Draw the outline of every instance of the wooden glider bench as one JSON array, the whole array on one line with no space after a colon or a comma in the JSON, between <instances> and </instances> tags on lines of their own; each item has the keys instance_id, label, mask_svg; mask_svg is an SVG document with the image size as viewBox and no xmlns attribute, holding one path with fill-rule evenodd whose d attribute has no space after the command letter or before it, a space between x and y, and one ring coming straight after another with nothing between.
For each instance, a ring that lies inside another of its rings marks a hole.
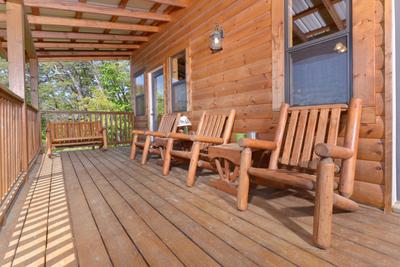
<instances>
[{"instance_id":1,"label":"wooden glider bench","mask_svg":"<svg viewBox=\"0 0 400 267\"><path fill-rule=\"evenodd\" d=\"M196 134L192 135L177 133L171 133L168 140L165 155L163 166L163 175L168 175L170 170L171 161L172 157L190 160L190 162L187 179L187 185L192 187L194 183L197 167L209 168L214 170L215 168L211 164L207 155L207 148L213 145L228 144L230 139L235 117L235 110L230 110L230 112L220 112L206 111L202 113L197 129ZM190 151L178 150L174 149L174 140L178 140L193 142Z\"/></svg>"},{"instance_id":2,"label":"wooden glider bench","mask_svg":"<svg viewBox=\"0 0 400 267\"><path fill-rule=\"evenodd\" d=\"M138 147L143 149L141 164L146 164L148 157L149 153L155 154L159 154L164 159L164 153L168 138L167 139L168 134L176 132L178 127L179 121L181 114L179 113L175 114L172 113L168 114L164 114L160 122L159 126L158 131L154 132L152 131L134 130L132 131L133 137L130 157L133 161L136 157ZM146 136L145 141L143 142L139 141L140 134ZM155 137L153 141L152 142L152 137Z\"/></svg>"},{"instance_id":3,"label":"wooden glider bench","mask_svg":"<svg viewBox=\"0 0 400 267\"><path fill-rule=\"evenodd\" d=\"M99 148L107 149L107 136L106 129L102 125L101 121L94 121L90 122L86 121L52 121L48 122L47 121L46 134L47 152L48 156L52 156L52 150L57 147L65 147L86 146L90 146L99 145Z\"/></svg>"},{"instance_id":4,"label":"wooden glider bench","mask_svg":"<svg viewBox=\"0 0 400 267\"><path fill-rule=\"evenodd\" d=\"M243 139L238 143L244 148L241 157L240 174L237 201L237 208L246 211L248 203L249 185L250 176L266 181L300 189L316 191L315 198L313 237L314 243L319 247L325 249L330 247L331 241L331 235L333 207L348 211L354 211L358 208L358 204L349 199L353 192L360 126L362 103L361 99L352 99L349 107L345 105L332 105L297 107L290 107L286 104L282 105L274 141ZM251 167L252 156L251 149L261 149L271 151L270 159L268 168L257 168ZM345 113L347 115L344 132L344 138L339 138L340 126L340 121Z\"/></svg>"}]
</instances>

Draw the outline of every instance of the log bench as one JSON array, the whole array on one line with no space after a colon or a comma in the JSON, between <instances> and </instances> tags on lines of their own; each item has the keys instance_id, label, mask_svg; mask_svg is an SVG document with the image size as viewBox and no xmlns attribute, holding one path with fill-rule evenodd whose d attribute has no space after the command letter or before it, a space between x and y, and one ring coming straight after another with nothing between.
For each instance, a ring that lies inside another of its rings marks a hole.
<instances>
[{"instance_id":1,"label":"log bench","mask_svg":"<svg viewBox=\"0 0 400 267\"><path fill-rule=\"evenodd\" d=\"M52 154L52 150L57 147L65 147L88 146L98 146L103 149L107 149L107 136L106 129L102 125L101 121L91 121L93 122L85 121L48 121L46 128L46 133L47 155L50 157Z\"/></svg>"}]
</instances>

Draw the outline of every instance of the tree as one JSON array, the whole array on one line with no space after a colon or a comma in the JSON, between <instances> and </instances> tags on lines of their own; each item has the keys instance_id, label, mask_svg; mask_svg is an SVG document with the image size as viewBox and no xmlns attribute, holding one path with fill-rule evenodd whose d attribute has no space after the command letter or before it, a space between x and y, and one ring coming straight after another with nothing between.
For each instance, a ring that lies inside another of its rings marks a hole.
<instances>
[{"instance_id":1,"label":"tree","mask_svg":"<svg viewBox=\"0 0 400 267\"><path fill-rule=\"evenodd\" d=\"M131 111L130 96L129 61L90 61L88 62L52 62L40 63L39 87L40 101L40 106L42 110L78 110L101 111Z\"/></svg>"}]
</instances>

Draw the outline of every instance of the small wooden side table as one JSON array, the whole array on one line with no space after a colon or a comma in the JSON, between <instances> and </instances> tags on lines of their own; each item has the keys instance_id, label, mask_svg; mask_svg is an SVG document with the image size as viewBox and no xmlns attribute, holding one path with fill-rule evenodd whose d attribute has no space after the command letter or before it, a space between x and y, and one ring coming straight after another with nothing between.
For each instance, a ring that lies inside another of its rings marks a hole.
<instances>
[{"instance_id":1,"label":"small wooden side table","mask_svg":"<svg viewBox=\"0 0 400 267\"><path fill-rule=\"evenodd\" d=\"M210 180L209 185L228 193L236 196L237 192L238 181L240 161L241 155L243 148L236 143L230 143L226 144L208 147L208 155L210 159L215 165L219 175L219 179L214 179ZM233 164L233 172L231 166ZM257 151L255 150L253 153Z\"/></svg>"}]
</instances>

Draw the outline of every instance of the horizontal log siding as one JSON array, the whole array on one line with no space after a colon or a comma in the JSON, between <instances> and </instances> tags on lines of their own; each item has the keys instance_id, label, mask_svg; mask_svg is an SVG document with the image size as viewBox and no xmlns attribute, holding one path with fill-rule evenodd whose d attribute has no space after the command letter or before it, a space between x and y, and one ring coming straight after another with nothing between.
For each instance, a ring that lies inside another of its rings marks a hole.
<instances>
[{"instance_id":1,"label":"horizontal log siding","mask_svg":"<svg viewBox=\"0 0 400 267\"><path fill-rule=\"evenodd\" d=\"M191 6L173 14L173 22L163 26L162 31L149 39L151 40L135 53L132 58L134 70L147 72L168 62L169 57L185 49L190 50L191 64L191 103L190 110L187 114L196 127L202 111L210 109L223 111L234 107L237 111L234 132L258 131L264 139L271 137L275 130L276 113L272 111L272 65L271 0L226 1L206 0L193 1ZM367 88L355 88L354 96L365 98L364 104L358 163L356 173L356 187L353 198L362 203L379 207L383 207L384 183L383 174L384 156L384 129L383 60L382 56L383 34L382 22L383 8L381 1L368 0L373 10L366 13L373 14L373 22L363 23L367 18L359 15L364 12L363 1L353 0L353 11L358 21L353 23L357 38L361 38L365 34L373 34L374 38L368 38L369 45L377 48L371 53L369 61L373 64L364 72L373 73L374 85ZM225 32L223 51L212 55L209 49L209 37L216 23L222 24ZM135 118L137 126L146 128L148 120L144 117ZM355 84L364 84L358 76ZM356 58L354 62L365 62ZM170 95L167 88L165 94Z\"/></svg>"}]
</instances>

